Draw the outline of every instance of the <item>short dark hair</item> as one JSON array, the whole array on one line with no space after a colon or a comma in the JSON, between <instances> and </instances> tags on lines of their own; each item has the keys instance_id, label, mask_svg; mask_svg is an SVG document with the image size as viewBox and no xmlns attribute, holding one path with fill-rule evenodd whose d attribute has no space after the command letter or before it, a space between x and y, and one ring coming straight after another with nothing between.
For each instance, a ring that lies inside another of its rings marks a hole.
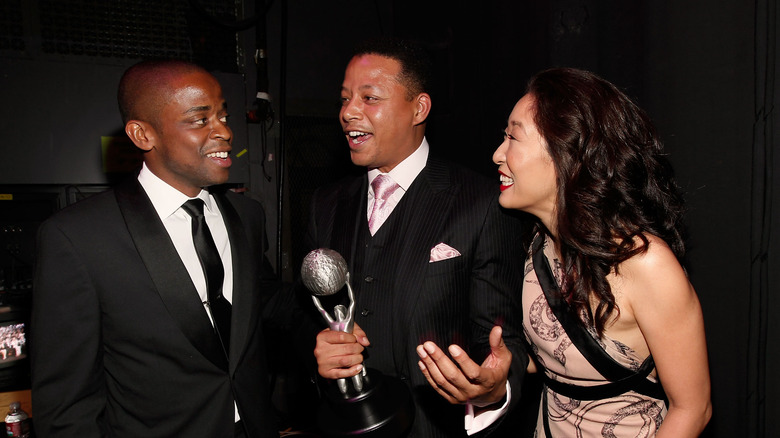
<instances>
[{"instance_id":1,"label":"short dark hair","mask_svg":"<svg viewBox=\"0 0 780 438\"><path fill-rule=\"evenodd\" d=\"M431 93L432 73L433 68L430 56L423 46L415 41L393 37L378 37L365 40L357 45L353 51L353 58L365 55L376 55L385 57L395 60L400 64L401 70L399 77L399 82L408 89L407 98L410 100L421 93Z\"/></svg>"},{"instance_id":2,"label":"short dark hair","mask_svg":"<svg viewBox=\"0 0 780 438\"><path fill-rule=\"evenodd\" d=\"M162 106L168 99L171 91L170 82L174 76L194 72L209 72L197 65L183 60L144 60L128 68L120 79L117 96L120 113L124 123L134 119L154 123L158 113Z\"/></svg>"},{"instance_id":3,"label":"short dark hair","mask_svg":"<svg viewBox=\"0 0 780 438\"><path fill-rule=\"evenodd\" d=\"M555 165L558 186L555 212L559 245L563 259L564 291L577 311L588 313L598 333L602 334L609 315L618 309L606 276L623 261L647 249L648 241L645 234L652 234L664 240L680 261L684 255L683 222L683 202L676 186L671 165L665 154L649 116L616 86L591 72L569 68L553 68L538 73L529 82L526 93L532 97L533 120ZM591 292L600 301L593 315L590 305ZM645 243L637 247L634 242L637 238Z\"/></svg>"}]
</instances>

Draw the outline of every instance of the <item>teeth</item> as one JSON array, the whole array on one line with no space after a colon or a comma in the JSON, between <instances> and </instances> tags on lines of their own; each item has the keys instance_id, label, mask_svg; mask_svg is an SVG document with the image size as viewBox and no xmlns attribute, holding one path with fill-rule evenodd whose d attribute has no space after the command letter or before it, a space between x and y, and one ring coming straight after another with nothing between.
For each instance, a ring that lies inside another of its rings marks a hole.
<instances>
[{"instance_id":1,"label":"teeth","mask_svg":"<svg viewBox=\"0 0 780 438\"><path fill-rule=\"evenodd\" d=\"M223 159L227 158L229 153L227 152L215 152L207 154L207 157L214 158L219 158Z\"/></svg>"},{"instance_id":2,"label":"teeth","mask_svg":"<svg viewBox=\"0 0 780 438\"><path fill-rule=\"evenodd\" d=\"M358 131L350 131L346 134L349 135L351 137L356 137L364 135L366 135L365 133Z\"/></svg>"},{"instance_id":3,"label":"teeth","mask_svg":"<svg viewBox=\"0 0 780 438\"><path fill-rule=\"evenodd\" d=\"M507 185L505 186L511 185L514 183L513 179L505 175L500 175L500 180L502 184L503 185Z\"/></svg>"}]
</instances>

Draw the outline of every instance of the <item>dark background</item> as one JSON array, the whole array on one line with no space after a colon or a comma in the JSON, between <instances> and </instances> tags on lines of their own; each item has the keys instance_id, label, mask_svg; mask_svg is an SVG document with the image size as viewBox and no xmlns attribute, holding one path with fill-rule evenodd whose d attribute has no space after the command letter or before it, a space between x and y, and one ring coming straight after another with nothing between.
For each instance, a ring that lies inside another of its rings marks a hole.
<instances>
[{"instance_id":1,"label":"dark background","mask_svg":"<svg viewBox=\"0 0 780 438\"><path fill-rule=\"evenodd\" d=\"M780 411L780 381L769 365L780 361L780 325L774 315L780 308L778 241L778 183L776 91L777 8L774 0L638 0L582 0L451 2L396 0L195 1L0 0L0 268L4 293L29 294L33 258L32 238L36 224L51 212L106 187L127 174L138 158L125 141L115 101L116 86L123 69L144 57L176 57L195 61L214 71L224 86L235 136L231 182L265 205L274 252L270 255L283 280L291 281L300 265L299 239L306 221L308 197L315 187L352 170L337 120L339 87L351 46L364 36L393 35L421 39L434 56L437 75L428 138L433 148L490 176L496 173L490 157L500 141L507 117L532 73L551 66L571 66L592 70L626 90L652 116L666 145L688 203L690 236L687 268L700 297L705 316L712 377L714 415L704 437L780 437L780 427L771 415ZM257 91L267 92L271 101L255 98ZM257 48L265 49L258 63L253 59Z\"/></svg>"}]
</instances>

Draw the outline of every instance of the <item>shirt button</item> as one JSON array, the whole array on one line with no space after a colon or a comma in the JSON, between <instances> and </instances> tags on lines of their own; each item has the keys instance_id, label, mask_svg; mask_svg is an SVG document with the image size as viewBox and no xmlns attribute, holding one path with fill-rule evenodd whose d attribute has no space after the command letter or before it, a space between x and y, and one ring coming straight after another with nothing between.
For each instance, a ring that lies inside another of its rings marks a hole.
<instances>
[{"instance_id":1,"label":"shirt button","mask_svg":"<svg viewBox=\"0 0 780 438\"><path fill-rule=\"evenodd\" d=\"M364 279L365 282L370 283L374 281L375 280L374 277L370 276L366 276Z\"/></svg>"}]
</instances>

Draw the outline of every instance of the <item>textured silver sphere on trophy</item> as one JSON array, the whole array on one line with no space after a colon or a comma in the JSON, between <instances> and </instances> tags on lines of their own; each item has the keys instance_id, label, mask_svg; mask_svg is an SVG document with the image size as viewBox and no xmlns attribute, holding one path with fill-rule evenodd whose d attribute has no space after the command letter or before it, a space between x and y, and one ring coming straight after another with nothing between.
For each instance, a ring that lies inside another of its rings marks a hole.
<instances>
[{"instance_id":1,"label":"textured silver sphere on trophy","mask_svg":"<svg viewBox=\"0 0 780 438\"><path fill-rule=\"evenodd\" d=\"M312 251L304 258L301 269L302 280L304 284L314 295L323 296L333 295L343 288L348 278L348 267L346 262L342 256L337 252L326 248L321 248Z\"/></svg>"}]
</instances>

